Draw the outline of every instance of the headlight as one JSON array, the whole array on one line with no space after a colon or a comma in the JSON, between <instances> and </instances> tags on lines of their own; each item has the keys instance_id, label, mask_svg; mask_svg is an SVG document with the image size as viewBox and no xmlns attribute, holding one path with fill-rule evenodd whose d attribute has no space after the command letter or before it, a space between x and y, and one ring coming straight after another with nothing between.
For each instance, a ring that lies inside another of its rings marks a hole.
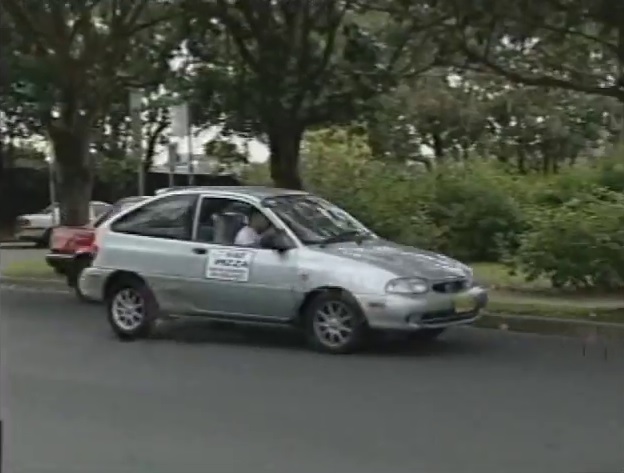
<instances>
[{"instance_id":1,"label":"headlight","mask_svg":"<svg viewBox=\"0 0 624 473\"><path fill-rule=\"evenodd\" d=\"M425 293L429 290L429 286L425 280L418 278L397 278L388 282L386 286L386 292L394 294L421 294Z\"/></svg>"},{"instance_id":2,"label":"headlight","mask_svg":"<svg viewBox=\"0 0 624 473\"><path fill-rule=\"evenodd\" d=\"M463 269L465 273L468 284L468 287L472 287L476 284L474 280L474 272L472 268L466 265L463 265Z\"/></svg>"}]
</instances>

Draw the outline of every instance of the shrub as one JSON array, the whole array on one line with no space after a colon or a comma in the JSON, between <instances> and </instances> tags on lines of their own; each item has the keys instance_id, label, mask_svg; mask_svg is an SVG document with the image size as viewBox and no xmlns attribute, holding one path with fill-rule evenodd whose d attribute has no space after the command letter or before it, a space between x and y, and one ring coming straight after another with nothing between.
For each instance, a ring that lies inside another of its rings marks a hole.
<instances>
[{"instance_id":1,"label":"shrub","mask_svg":"<svg viewBox=\"0 0 624 473\"><path fill-rule=\"evenodd\" d=\"M569 201L561 207L536 209L531 216L529 229L522 235L519 250L511 261L530 281L542 277L549 278L554 287L559 287L610 289L622 287L624 283L624 199L618 194L603 190L599 197L589 195Z\"/></svg>"},{"instance_id":2,"label":"shrub","mask_svg":"<svg viewBox=\"0 0 624 473\"><path fill-rule=\"evenodd\" d=\"M245 183L251 185L268 186L272 186L272 181L270 175L270 171L268 163L250 163L244 170L241 176L241 180Z\"/></svg>"},{"instance_id":3,"label":"shrub","mask_svg":"<svg viewBox=\"0 0 624 473\"><path fill-rule=\"evenodd\" d=\"M596 176L597 180L597 184L612 191L624 193L624 147L619 152L615 152L614 155L603 161L600 166Z\"/></svg>"},{"instance_id":4,"label":"shrub","mask_svg":"<svg viewBox=\"0 0 624 473\"><path fill-rule=\"evenodd\" d=\"M610 289L624 285L624 199L616 191L624 191L624 167L616 160L606 160L595 166L580 166L563 170L555 176L513 174L494 161L474 162L467 165L453 163L429 173L416 166L410 166L397 162L374 159L364 137L350 135L346 129L316 131L307 135L302 160L302 172L307 187L344 208L381 236L406 244L442 252L466 261L506 261L531 279L549 278L554 286ZM248 174L257 183L266 183L266 166Z\"/></svg>"},{"instance_id":5,"label":"shrub","mask_svg":"<svg viewBox=\"0 0 624 473\"><path fill-rule=\"evenodd\" d=\"M304 164L306 183L312 190L344 208L381 236L410 245L425 247L434 249L439 233L427 213L428 203L431 199L430 178L425 174L420 174L397 164L381 162L373 159L368 147L362 138L347 136L345 132L313 134L307 142Z\"/></svg>"},{"instance_id":6,"label":"shrub","mask_svg":"<svg viewBox=\"0 0 624 473\"><path fill-rule=\"evenodd\" d=\"M604 187L599 184L599 177L596 169L586 166L566 170L557 175L538 178L526 186L533 191L531 196L528 196L532 204L540 206L547 206L556 207L562 205L571 200L583 197L589 195L598 195Z\"/></svg>"},{"instance_id":7,"label":"shrub","mask_svg":"<svg viewBox=\"0 0 624 473\"><path fill-rule=\"evenodd\" d=\"M514 199L510 193L506 183L498 175L480 166L470 166L461 169L443 169L438 171L434 192L434 198L429 211L432 220L441 231L440 250L458 258L469 261L498 261L503 253L503 248L515 248L518 236L525 226L521 203Z\"/></svg>"}]
</instances>

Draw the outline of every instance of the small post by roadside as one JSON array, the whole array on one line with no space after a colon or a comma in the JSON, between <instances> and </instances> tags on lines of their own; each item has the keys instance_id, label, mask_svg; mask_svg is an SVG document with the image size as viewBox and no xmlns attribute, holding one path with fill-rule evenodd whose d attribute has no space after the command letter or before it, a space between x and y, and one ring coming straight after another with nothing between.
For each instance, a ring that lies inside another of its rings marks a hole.
<instances>
[{"instance_id":1,"label":"small post by roadside","mask_svg":"<svg viewBox=\"0 0 624 473\"><path fill-rule=\"evenodd\" d=\"M52 210L52 226L55 227L60 223L59 221L60 208L57 208L56 175L56 169L53 151L48 138L45 160L47 164L48 172L48 179L50 203Z\"/></svg>"},{"instance_id":2,"label":"small post by roadside","mask_svg":"<svg viewBox=\"0 0 624 473\"><path fill-rule=\"evenodd\" d=\"M131 89L129 98L131 119L133 149L138 168L138 196L145 196L145 169L143 156L142 129L142 120L141 113L144 94L142 89Z\"/></svg>"},{"instance_id":3,"label":"small post by roadside","mask_svg":"<svg viewBox=\"0 0 624 473\"><path fill-rule=\"evenodd\" d=\"M193 155L192 151L193 147L192 129L191 124L190 108L188 102L183 102L171 107L170 111L172 126L172 130L171 135L176 138L181 139L186 138L187 152L187 160L186 164L187 168L187 184L190 186L194 184L194 168Z\"/></svg>"},{"instance_id":4,"label":"small post by roadside","mask_svg":"<svg viewBox=\"0 0 624 473\"><path fill-rule=\"evenodd\" d=\"M178 159L178 143L174 141L170 141L168 144L168 187L175 187L175 172Z\"/></svg>"},{"instance_id":5,"label":"small post by roadside","mask_svg":"<svg viewBox=\"0 0 624 473\"><path fill-rule=\"evenodd\" d=\"M186 133L187 137L188 157L188 185L190 186L194 185L194 180L195 168L193 159L193 144L191 124L190 107L186 103L186 116L187 114L186 122L187 128Z\"/></svg>"}]
</instances>

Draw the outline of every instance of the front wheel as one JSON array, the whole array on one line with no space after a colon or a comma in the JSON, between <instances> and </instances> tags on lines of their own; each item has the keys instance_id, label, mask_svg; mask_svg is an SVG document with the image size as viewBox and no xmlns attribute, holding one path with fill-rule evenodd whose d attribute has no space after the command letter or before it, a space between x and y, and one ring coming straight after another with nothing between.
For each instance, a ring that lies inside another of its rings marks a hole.
<instances>
[{"instance_id":1,"label":"front wheel","mask_svg":"<svg viewBox=\"0 0 624 473\"><path fill-rule=\"evenodd\" d=\"M150 289L141 281L129 279L115 284L108 294L107 301L108 321L114 333L120 340L131 341L149 337L154 328L158 312L157 303Z\"/></svg>"},{"instance_id":2,"label":"front wheel","mask_svg":"<svg viewBox=\"0 0 624 473\"><path fill-rule=\"evenodd\" d=\"M308 341L313 348L326 353L339 354L351 353L362 346L366 338L367 326L365 318L359 305L349 293L330 291L317 295L307 307L304 313L306 334Z\"/></svg>"}]
</instances>

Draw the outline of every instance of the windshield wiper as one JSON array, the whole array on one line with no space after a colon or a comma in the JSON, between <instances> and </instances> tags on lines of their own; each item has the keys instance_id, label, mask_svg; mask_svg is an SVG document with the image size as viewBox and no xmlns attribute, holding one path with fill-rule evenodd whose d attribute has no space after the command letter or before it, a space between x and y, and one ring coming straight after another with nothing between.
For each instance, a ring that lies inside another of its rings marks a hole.
<instances>
[{"instance_id":1,"label":"windshield wiper","mask_svg":"<svg viewBox=\"0 0 624 473\"><path fill-rule=\"evenodd\" d=\"M326 238L319 244L324 245L335 243L353 241L358 242L356 243L361 244L362 240L368 235L362 231L356 230L348 230L335 235Z\"/></svg>"}]
</instances>

